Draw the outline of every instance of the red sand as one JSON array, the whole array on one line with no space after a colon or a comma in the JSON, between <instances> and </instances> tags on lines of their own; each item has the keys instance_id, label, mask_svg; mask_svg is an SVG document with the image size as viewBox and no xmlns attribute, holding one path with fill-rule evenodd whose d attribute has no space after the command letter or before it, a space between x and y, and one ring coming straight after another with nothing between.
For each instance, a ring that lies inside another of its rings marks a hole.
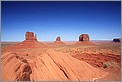
<instances>
[{"instance_id":1,"label":"red sand","mask_svg":"<svg viewBox=\"0 0 122 82\"><path fill-rule=\"evenodd\" d=\"M52 47L47 47L49 46L45 44L45 45L35 40L26 40L22 42L14 46L10 46L2 48L2 58L1 56L2 62L2 80L7 80L18 81L16 80L26 81L26 80L30 81L53 80L59 81L60 80L82 81L107 80L118 80L122 79L119 77L121 76L119 72L120 72L121 65L120 64L121 59L120 56L120 51L121 47L120 44L108 43L96 44L89 42L85 42L87 43L81 42L79 43L74 45L70 44L71 45L66 45L66 43L62 46L51 48L55 45L53 44L49 45ZM104 68L104 63L107 63L108 67ZM97 52L92 52L93 49L93 51L95 50ZM110 65L114 66L112 67L108 66ZM100 53L101 51L101 54L97 54ZM112 53L114 54L109 54ZM87 49L88 47L88 51Z\"/></svg>"}]
</instances>

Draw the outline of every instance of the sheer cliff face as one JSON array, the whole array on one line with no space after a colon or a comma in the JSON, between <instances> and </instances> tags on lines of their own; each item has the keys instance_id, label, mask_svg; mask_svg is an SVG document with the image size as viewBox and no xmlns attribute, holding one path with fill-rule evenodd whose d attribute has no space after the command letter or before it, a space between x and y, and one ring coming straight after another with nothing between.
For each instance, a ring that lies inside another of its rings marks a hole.
<instances>
[{"instance_id":1,"label":"sheer cliff face","mask_svg":"<svg viewBox=\"0 0 122 82\"><path fill-rule=\"evenodd\" d=\"M65 44L61 41L61 37L58 36L56 39L57 40L53 43L58 44Z\"/></svg>"},{"instance_id":2,"label":"sheer cliff face","mask_svg":"<svg viewBox=\"0 0 122 82\"><path fill-rule=\"evenodd\" d=\"M81 34L79 37L79 41L89 41L89 39L90 39L88 34Z\"/></svg>"},{"instance_id":3,"label":"sheer cliff face","mask_svg":"<svg viewBox=\"0 0 122 82\"><path fill-rule=\"evenodd\" d=\"M33 32L26 32L25 36L25 40L37 40L36 35L35 36Z\"/></svg>"},{"instance_id":4,"label":"sheer cliff face","mask_svg":"<svg viewBox=\"0 0 122 82\"><path fill-rule=\"evenodd\" d=\"M24 41L19 43L12 47L15 48L17 49L18 48L43 48L47 46L43 44L37 40L36 35L34 37L34 33L32 32L26 32L25 36L25 40Z\"/></svg>"},{"instance_id":5,"label":"sheer cliff face","mask_svg":"<svg viewBox=\"0 0 122 82\"><path fill-rule=\"evenodd\" d=\"M91 41L90 43L90 38L88 34L82 34L79 36L79 40L76 44L76 45L83 46L93 46L94 45Z\"/></svg>"},{"instance_id":6,"label":"sheer cliff face","mask_svg":"<svg viewBox=\"0 0 122 82\"><path fill-rule=\"evenodd\" d=\"M56 41L61 41L61 38L58 36L56 39Z\"/></svg>"}]
</instances>

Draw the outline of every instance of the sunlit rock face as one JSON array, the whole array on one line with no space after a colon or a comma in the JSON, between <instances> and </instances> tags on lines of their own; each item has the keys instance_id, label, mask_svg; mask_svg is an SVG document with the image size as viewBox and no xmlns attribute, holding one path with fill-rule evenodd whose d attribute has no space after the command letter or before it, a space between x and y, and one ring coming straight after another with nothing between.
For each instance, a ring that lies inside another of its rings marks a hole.
<instances>
[{"instance_id":1,"label":"sunlit rock face","mask_svg":"<svg viewBox=\"0 0 122 82\"><path fill-rule=\"evenodd\" d=\"M89 39L90 39L88 34L81 34L79 37L79 41L89 41Z\"/></svg>"},{"instance_id":2,"label":"sunlit rock face","mask_svg":"<svg viewBox=\"0 0 122 82\"><path fill-rule=\"evenodd\" d=\"M58 36L56 39L56 41L61 41L61 38Z\"/></svg>"},{"instance_id":3,"label":"sunlit rock face","mask_svg":"<svg viewBox=\"0 0 122 82\"><path fill-rule=\"evenodd\" d=\"M38 41L36 35L35 36L33 32L29 32L27 31L25 35L25 40L19 43L12 47L19 48L37 48L42 47L40 48L44 47L42 48L47 47L45 45Z\"/></svg>"},{"instance_id":4,"label":"sunlit rock face","mask_svg":"<svg viewBox=\"0 0 122 82\"><path fill-rule=\"evenodd\" d=\"M21 56L15 53L8 52L4 54L3 54L1 58L2 60L2 80L11 81L30 81L30 79L31 81L30 76L32 72L32 70L27 60Z\"/></svg>"},{"instance_id":5,"label":"sunlit rock face","mask_svg":"<svg viewBox=\"0 0 122 82\"><path fill-rule=\"evenodd\" d=\"M37 40L36 35L34 37L34 33L32 32L26 32L25 37L26 40Z\"/></svg>"},{"instance_id":6,"label":"sunlit rock face","mask_svg":"<svg viewBox=\"0 0 122 82\"><path fill-rule=\"evenodd\" d=\"M65 44L61 41L61 37L58 36L56 39L57 40L53 43L60 44Z\"/></svg>"},{"instance_id":7,"label":"sunlit rock face","mask_svg":"<svg viewBox=\"0 0 122 82\"><path fill-rule=\"evenodd\" d=\"M94 45L90 40L90 38L88 34L82 34L79 36L79 40L76 44L76 45L80 45L85 46L83 45L88 46L93 46Z\"/></svg>"}]
</instances>

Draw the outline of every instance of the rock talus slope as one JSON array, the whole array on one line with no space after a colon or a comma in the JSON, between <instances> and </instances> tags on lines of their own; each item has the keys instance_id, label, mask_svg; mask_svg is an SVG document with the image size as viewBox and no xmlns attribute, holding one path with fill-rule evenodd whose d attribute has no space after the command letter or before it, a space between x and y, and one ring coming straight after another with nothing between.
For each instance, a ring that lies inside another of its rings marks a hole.
<instances>
[{"instance_id":1,"label":"rock talus slope","mask_svg":"<svg viewBox=\"0 0 122 82\"><path fill-rule=\"evenodd\" d=\"M17 48L41 48L39 47L44 48L47 46L35 40L24 40L24 41L20 43L15 45L14 47Z\"/></svg>"}]
</instances>

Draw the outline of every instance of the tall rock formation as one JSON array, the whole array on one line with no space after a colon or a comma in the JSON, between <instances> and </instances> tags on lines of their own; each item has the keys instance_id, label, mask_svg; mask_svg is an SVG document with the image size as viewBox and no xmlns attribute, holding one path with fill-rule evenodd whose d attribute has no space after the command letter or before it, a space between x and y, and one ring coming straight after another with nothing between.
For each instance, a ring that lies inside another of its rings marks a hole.
<instances>
[{"instance_id":1,"label":"tall rock formation","mask_svg":"<svg viewBox=\"0 0 122 82\"><path fill-rule=\"evenodd\" d=\"M61 40L61 38L59 36L55 39L57 40L53 43L58 44L64 44Z\"/></svg>"},{"instance_id":2,"label":"tall rock formation","mask_svg":"<svg viewBox=\"0 0 122 82\"><path fill-rule=\"evenodd\" d=\"M115 38L114 37L113 42L121 42L121 39L119 38Z\"/></svg>"},{"instance_id":3,"label":"tall rock formation","mask_svg":"<svg viewBox=\"0 0 122 82\"><path fill-rule=\"evenodd\" d=\"M81 34L79 37L79 41L89 41L89 39L90 39L88 34Z\"/></svg>"},{"instance_id":4,"label":"tall rock formation","mask_svg":"<svg viewBox=\"0 0 122 82\"><path fill-rule=\"evenodd\" d=\"M37 40L36 35L34 37L34 33L32 32L26 32L25 37L26 40Z\"/></svg>"},{"instance_id":5,"label":"tall rock formation","mask_svg":"<svg viewBox=\"0 0 122 82\"><path fill-rule=\"evenodd\" d=\"M29 32L27 31L25 35L25 40L22 42L14 46L14 47L19 48L33 48L46 47L46 46L38 41L37 40L36 33L35 36L33 32Z\"/></svg>"},{"instance_id":6,"label":"tall rock formation","mask_svg":"<svg viewBox=\"0 0 122 82\"><path fill-rule=\"evenodd\" d=\"M61 38L58 36L56 39L56 41L61 41Z\"/></svg>"},{"instance_id":7,"label":"tall rock formation","mask_svg":"<svg viewBox=\"0 0 122 82\"><path fill-rule=\"evenodd\" d=\"M84 45L89 46L94 45L92 44L94 43L90 42L90 38L88 34L81 34L79 37L79 41L75 44L78 45Z\"/></svg>"}]
</instances>

